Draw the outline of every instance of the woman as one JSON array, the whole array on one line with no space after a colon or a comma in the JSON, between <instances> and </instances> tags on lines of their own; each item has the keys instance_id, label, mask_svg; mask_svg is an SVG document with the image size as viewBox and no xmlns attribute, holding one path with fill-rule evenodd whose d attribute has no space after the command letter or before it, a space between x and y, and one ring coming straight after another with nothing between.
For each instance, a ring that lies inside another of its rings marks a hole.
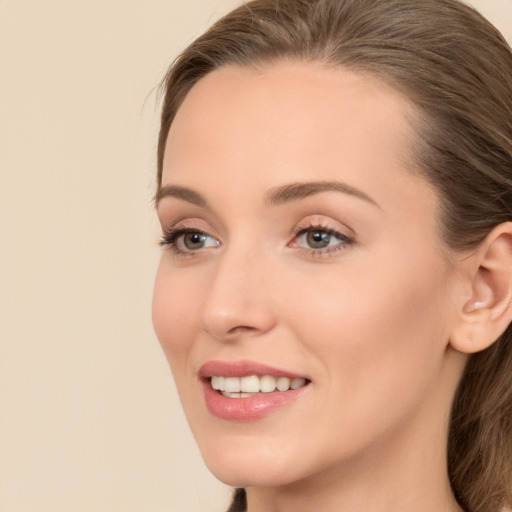
<instances>
[{"instance_id":1,"label":"woman","mask_svg":"<svg viewBox=\"0 0 512 512\"><path fill-rule=\"evenodd\" d=\"M163 233L163 251L155 287L153 313L156 332L170 363L187 417L207 465L220 480L238 488L230 510L269 511L498 511L511 505L512 461L512 53L500 34L473 9L456 0L255 0L227 15L185 50L167 74L158 153L157 210Z\"/></svg>"}]
</instances>

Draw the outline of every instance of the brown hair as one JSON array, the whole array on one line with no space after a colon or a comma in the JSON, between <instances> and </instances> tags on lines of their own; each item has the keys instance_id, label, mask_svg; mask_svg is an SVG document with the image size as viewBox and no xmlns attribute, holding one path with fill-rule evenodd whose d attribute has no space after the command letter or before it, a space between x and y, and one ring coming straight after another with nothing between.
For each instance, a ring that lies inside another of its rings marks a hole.
<instances>
[{"instance_id":1,"label":"brown hair","mask_svg":"<svg viewBox=\"0 0 512 512\"><path fill-rule=\"evenodd\" d=\"M440 221L446 244L454 250L463 250L476 246L494 226L512 219L512 52L500 33L474 9L457 0L254 0L231 12L190 45L177 59L166 75L158 152L158 183L160 187L165 144L171 123L184 98L194 84L212 70L228 65L251 66L282 59L311 60L373 74L402 92L416 104L422 119L414 126L417 132L415 154L420 172L437 188L441 202ZM471 356L454 399L448 442L448 469L453 491L462 507L469 512L497 512L504 506L512 506L512 328L510 324L505 333L487 350ZM245 499L243 490L238 490L232 510L243 510Z\"/></svg>"}]
</instances>

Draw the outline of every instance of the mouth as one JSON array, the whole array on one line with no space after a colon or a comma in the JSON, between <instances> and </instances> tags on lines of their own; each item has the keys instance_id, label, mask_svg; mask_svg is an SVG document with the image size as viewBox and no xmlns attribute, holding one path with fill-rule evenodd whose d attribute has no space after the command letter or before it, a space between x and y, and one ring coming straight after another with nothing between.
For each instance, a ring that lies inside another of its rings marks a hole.
<instances>
[{"instance_id":1,"label":"mouth","mask_svg":"<svg viewBox=\"0 0 512 512\"><path fill-rule=\"evenodd\" d=\"M219 392L224 396L230 398L248 398L267 393L280 392L285 392L298 389L307 385L309 381L301 377L290 378L285 376L277 377L270 375L265 375L261 376L255 375L241 377L213 376L209 379L211 388Z\"/></svg>"},{"instance_id":2,"label":"mouth","mask_svg":"<svg viewBox=\"0 0 512 512\"><path fill-rule=\"evenodd\" d=\"M306 376L278 369L259 363L247 361L226 362L222 361L210 361L202 366L199 370L199 377L203 384L205 404L210 413L219 418L226 420L244 421L260 419L286 406L290 406L301 396L305 395L311 381Z\"/></svg>"}]
</instances>

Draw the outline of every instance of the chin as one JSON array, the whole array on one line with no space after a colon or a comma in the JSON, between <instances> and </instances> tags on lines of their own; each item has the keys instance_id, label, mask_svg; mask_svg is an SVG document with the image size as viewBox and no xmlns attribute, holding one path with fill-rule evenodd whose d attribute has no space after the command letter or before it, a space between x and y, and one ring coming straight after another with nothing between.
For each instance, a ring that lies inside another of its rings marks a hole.
<instances>
[{"instance_id":1,"label":"chin","mask_svg":"<svg viewBox=\"0 0 512 512\"><path fill-rule=\"evenodd\" d=\"M265 487L286 485L301 479L300 468L300 461L290 459L284 446L278 448L270 442L248 443L248 446L241 446L240 442L233 440L233 442L220 443L213 447L200 446L203 458L208 468L218 480L232 487ZM301 453L301 450L292 450L296 453Z\"/></svg>"},{"instance_id":2,"label":"chin","mask_svg":"<svg viewBox=\"0 0 512 512\"><path fill-rule=\"evenodd\" d=\"M276 470L272 464L261 466L256 464L250 465L238 462L231 464L220 463L216 461L211 463L207 463L207 467L218 480L229 486L234 488L245 487L267 487L282 486L290 484L301 479L293 474L288 474L280 470Z\"/></svg>"}]
</instances>

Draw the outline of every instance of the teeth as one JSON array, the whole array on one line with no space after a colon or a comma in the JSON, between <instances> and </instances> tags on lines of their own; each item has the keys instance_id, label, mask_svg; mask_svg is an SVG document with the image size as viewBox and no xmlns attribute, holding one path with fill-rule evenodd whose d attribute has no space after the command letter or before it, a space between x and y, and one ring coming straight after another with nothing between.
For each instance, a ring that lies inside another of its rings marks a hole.
<instances>
[{"instance_id":1,"label":"teeth","mask_svg":"<svg viewBox=\"0 0 512 512\"><path fill-rule=\"evenodd\" d=\"M244 392L236 393L222 392L223 395L229 398L247 398L253 396L254 396L258 393L242 393Z\"/></svg>"},{"instance_id":2,"label":"teeth","mask_svg":"<svg viewBox=\"0 0 512 512\"><path fill-rule=\"evenodd\" d=\"M224 377L220 376L215 376L211 378L211 385L213 389L218 390L223 389L224 387Z\"/></svg>"},{"instance_id":3,"label":"teeth","mask_svg":"<svg viewBox=\"0 0 512 512\"><path fill-rule=\"evenodd\" d=\"M266 375L260 378L260 387L262 392L266 393L275 391L276 387L276 379L272 376Z\"/></svg>"},{"instance_id":4,"label":"teeth","mask_svg":"<svg viewBox=\"0 0 512 512\"><path fill-rule=\"evenodd\" d=\"M276 382L276 386L279 391L286 391L290 389L290 385L291 381L290 379L285 377L280 377L282 378L278 378Z\"/></svg>"},{"instance_id":5,"label":"teeth","mask_svg":"<svg viewBox=\"0 0 512 512\"><path fill-rule=\"evenodd\" d=\"M241 383L241 391L248 393L258 393L260 390L260 379L254 375L252 376L243 377L240 379Z\"/></svg>"},{"instance_id":6,"label":"teeth","mask_svg":"<svg viewBox=\"0 0 512 512\"><path fill-rule=\"evenodd\" d=\"M290 386L292 390L299 388L305 385L306 382L304 378L294 378L293 380L292 378L291 384Z\"/></svg>"},{"instance_id":7,"label":"teeth","mask_svg":"<svg viewBox=\"0 0 512 512\"><path fill-rule=\"evenodd\" d=\"M255 395L260 392L267 393L274 392L276 389L281 392L297 389L306 385L306 379L302 378L296 378L292 379L285 377L276 378L270 375L266 375L259 377L254 375L239 378L235 377L211 376L211 383L212 388L231 398L244 398Z\"/></svg>"},{"instance_id":8,"label":"teeth","mask_svg":"<svg viewBox=\"0 0 512 512\"><path fill-rule=\"evenodd\" d=\"M230 392L240 392L241 390L241 381L239 378L235 377L226 377L224 380L224 387L223 391Z\"/></svg>"}]
</instances>

